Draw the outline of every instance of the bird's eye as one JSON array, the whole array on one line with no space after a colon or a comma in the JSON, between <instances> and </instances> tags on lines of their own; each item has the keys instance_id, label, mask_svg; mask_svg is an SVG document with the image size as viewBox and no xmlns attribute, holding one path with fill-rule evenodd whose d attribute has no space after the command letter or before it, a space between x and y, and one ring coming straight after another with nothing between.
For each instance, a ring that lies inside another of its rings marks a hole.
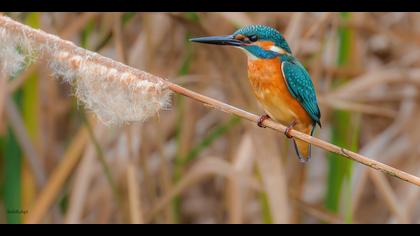
<instances>
[{"instance_id":1,"label":"bird's eye","mask_svg":"<svg viewBox=\"0 0 420 236\"><path fill-rule=\"evenodd\" d=\"M256 35L252 35L248 37L251 42L256 42L258 40L258 36Z\"/></svg>"}]
</instances>

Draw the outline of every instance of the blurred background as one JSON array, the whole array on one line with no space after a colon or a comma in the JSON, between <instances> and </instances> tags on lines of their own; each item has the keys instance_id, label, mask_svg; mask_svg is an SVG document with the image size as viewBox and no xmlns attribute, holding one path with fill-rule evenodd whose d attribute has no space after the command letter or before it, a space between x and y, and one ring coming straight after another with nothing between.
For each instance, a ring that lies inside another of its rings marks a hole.
<instances>
[{"instance_id":1,"label":"blurred background","mask_svg":"<svg viewBox=\"0 0 420 236\"><path fill-rule=\"evenodd\" d=\"M311 161L305 164L299 162L289 140L284 135L207 107L182 96L173 95L171 107L148 121L120 126L104 126L72 96L71 86L53 77L46 63L28 62L28 66L12 79L0 75L0 223L303 223L420 223L420 188L315 147ZM405 171L420 176L420 107L419 103L420 69L420 13L198 13L4 13L18 21L71 41L80 46L164 78L195 91L257 114L263 113L252 93L247 79L246 56L234 48L188 43L190 37L230 34L240 27L251 24L263 24L276 28L284 35L293 51L311 74L317 92L322 115L323 129L316 129L315 136Z\"/></svg>"}]
</instances>

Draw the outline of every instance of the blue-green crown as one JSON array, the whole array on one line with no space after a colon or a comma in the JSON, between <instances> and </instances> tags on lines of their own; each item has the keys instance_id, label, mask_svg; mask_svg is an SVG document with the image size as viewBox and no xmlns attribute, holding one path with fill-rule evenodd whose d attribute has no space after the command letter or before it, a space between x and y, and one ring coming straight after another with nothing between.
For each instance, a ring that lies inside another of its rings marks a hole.
<instances>
[{"instance_id":1,"label":"blue-green crown","mask_svg":"<svg viewBox=\"0 0 420 236\"><path fill-rule=\"evenodd\" d=\"M251 25L242 28L238 30L234 33L234 35L241 34L246 36L257 35L259 41L260 40L264 40L271 41L275 43L275 46L279 47L283 49L289 53L292 53L288 44L284 38L278 31L273 28L267 26L261 25Z\"/></svg>"}]
</instances>

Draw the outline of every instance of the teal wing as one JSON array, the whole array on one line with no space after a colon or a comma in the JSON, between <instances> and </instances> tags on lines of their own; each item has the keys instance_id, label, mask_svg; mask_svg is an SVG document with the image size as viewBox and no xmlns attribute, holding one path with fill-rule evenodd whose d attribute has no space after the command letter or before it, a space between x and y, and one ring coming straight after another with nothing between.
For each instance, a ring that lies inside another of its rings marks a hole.
<instances>
[{"instance_id":1,"label":"teal wing","mask_svg":"<svg viewBox=\"0 0 420 236\"><path fill-rule=\"evenodd\" d=\"M311 79L307 71L300 62L293 58L289 58L286 60L282 60L281 69L287 85L288 89L292 96L298 100L298 101L309 115L313 121L317 123L321 126L320 120L321 116L317 101L315 90Z\"/></svg>"}]
</instances>

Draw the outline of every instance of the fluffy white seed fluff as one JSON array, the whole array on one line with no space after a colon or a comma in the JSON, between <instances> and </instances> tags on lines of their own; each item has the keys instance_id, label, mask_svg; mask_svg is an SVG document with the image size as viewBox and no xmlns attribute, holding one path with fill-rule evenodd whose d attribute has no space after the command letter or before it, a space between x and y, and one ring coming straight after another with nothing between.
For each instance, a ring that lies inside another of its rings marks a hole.
<instances>
[{"instance_id":1,"label":"fluffy white seed fluff","mask_svg":"<svg viewBox=\"0 0 420 236\"><path fill-rule=\"evenodd\" d=\"M129 68L105 58L96 53L76 47L73 43L62 40L56 36L48 34L40 30L36 30L20 24L6 17L0 17L0 24L4 27L0 27L0 64L7 75L15 75L24 65L25 60L35 60L37 56L44 56L54 74L75 87L75 94L79 100L83 102L87 108L95 112L100 120L107 124L120 124L137 121L143 121L169 105L170 93L164 80L144 72ZM19 53L18 48L24 53Z\"/></svg>"},{"instance_id":2,"label":"fluffy white seed fluff","mask_svg":"<svg viewBox=\"0 0 420 236\"><path fill-rule=\"evenodd\" d=\"M20 46L26 46L24 45L19 45L19 41L15 40L11 38L9 33L4 29L0 29L0 62L1 68L6 75L11 76L15 76L22 68L25 62L25 58L23 54L19 53L18 48Z\"/></svg>"},{"instance_id":3,"label":"fluffy white seed fluff","mask_svg":"<svg viewBox=\"0 0 420 236\"><path fill-rule=\"evenodd\" d=\"M152 82L146 79L142 79L128 72L120 72L113 68L109 68L91 61L78 55L73 55L66 52L61 52L57 54L57 58L51 66L52 70L66 81L72 83L75 87L75 94L79 100L83 102L87 108L93 111L104 124L120 124L128 122L143 121L157 113L158 111L167 107L169 103L170 93L166 88L163 81L156 81Z\"/></svg>"}]
</instances>

